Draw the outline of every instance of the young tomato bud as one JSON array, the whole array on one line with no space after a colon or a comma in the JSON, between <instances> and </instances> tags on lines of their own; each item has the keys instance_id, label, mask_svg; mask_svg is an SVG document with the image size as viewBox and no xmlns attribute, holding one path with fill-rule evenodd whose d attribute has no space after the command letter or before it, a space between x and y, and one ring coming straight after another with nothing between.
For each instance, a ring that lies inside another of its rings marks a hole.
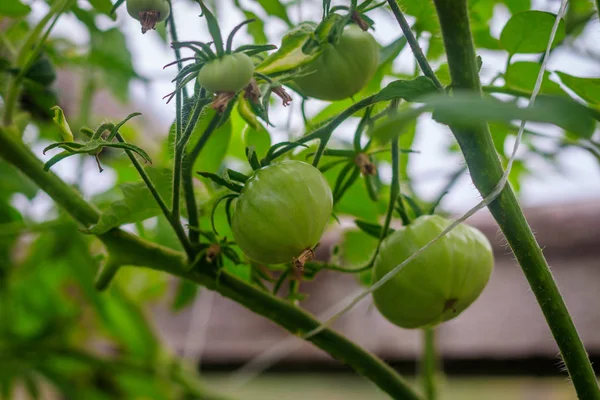
<instances>
[{"instance_id":1,"label":"young tomato bud","mask_svg":"<svg viewBox=\"0 0 600 400\"><path fill-rule=\"evenodd\" d=\"M214 93L235 93L247 86L250 82L254 73L254 65L250 57L242 53L234 53L217 58L206 63L200 70L198 74L198 83L208 91Z\"/></svg>"},{"instance_id":2,"label":"young tomato bud","mask_svg":"<svg viewBox=\"0 0 600 400\"><path fill-rule=\"evenodd\" d=\"M131 17L141 22L142 29L142 33L146 33L148 30L155 29L155 25L159 22L165 21L169 17L170 11L169 1L165 0L126 0L126 4L127 10Z\"/></svg>"},{"instance_id":3,"label":"young tomato bud","mask_svg":"<svg viewBox=\"0 0 600 400\"><path fill-rule=\"evenodd\" d=\"M255 261L265 264L276 264L293 262L300 270L304 262L312 257L312 249L319 241L331 216L333 202L330 187L321 172L311 165L303 162L290 160L276 163L259 169L250 177L236 202L232 220L232 230L235 241L245 254Z\"/></svg>"},{"instance_id":4,"label":"young tomato bud","mask_svg":"<svg viewBox=\"0 0 600 400\"><path fill-rule=\"evenodd\" d=\"M489 241L479 230L464 224L460 224L446 235L405 266L391 279L373 292L374 303L383 316L396 325L405 328L418 328L435 325L456 317L477 299L487 284L493 267L494 258ZM374 281L379 279L437 236L449 225L450 221L439 216L423 216L418 218L409 225L396 231L384 239L373 269Z\"/></svg>"}]
</instances>

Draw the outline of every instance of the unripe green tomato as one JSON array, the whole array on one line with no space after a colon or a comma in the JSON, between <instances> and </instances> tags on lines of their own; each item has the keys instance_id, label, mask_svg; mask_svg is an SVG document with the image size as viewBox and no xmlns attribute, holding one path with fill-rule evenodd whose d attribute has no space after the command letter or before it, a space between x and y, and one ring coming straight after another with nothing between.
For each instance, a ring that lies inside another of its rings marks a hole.
<instances>
[{"instance_id":1,"label":"unripe green tomato","mask_svg":"<svg viewBox=\"0 0 600 400\"><path fill-rule=\"evenodd\" d=\"M149 30L155 28L156 23L164 21L170 16L170 7L167 0L126 0L126 7L128 12L131 17L141 22L142 26L142 32L144 33Z\"/></svg>"},{"instance_id":2,"label":"unripe green tomato","mask_svg":"<svg viewBox=\"0 0 600 400\"><path fill-rule=\"evenodd\" d=\"M289 160L276 163L257 170L248 180L236 202L232 220L232 230L235 241L247 256L255 261L266 264L276 264L290 262L306 250L315 246L319 241L328 223L332 210L333 203L331 190L325 178L318 169L307 163Z\"/></svg>"},{"instance_id":3,"label":"unripe green tomato","mask_svg":"<svg viewBox=\"0 0 600 400\"><path fill-rule=\"evenodd\" d=\"M322 53L301 72L304 76L295 78L294 82L305 96L329 101L345 99L359 92L371 79L377 70L379 58L379 46L373 37L368 32L362 31L357 25L350 25L345 28L343 33L336 44L327 44L323 45Z\"/></svg>"},{"instance_id":4,"label":"unripe green tomato","mask_svg":"<svg viewBox=\"0 0 600 400\"><path fill-rule=\"evenodd\" d=\"M479 230L464 224L460 224L445 236L404 267L389 281L373 292L375 305L384 317L396 325L405 328L418 328L435 325L456 317L477 299L487 284L493 267L494 259L490 243ZM421 216L409 225L394 232L383 241L373 269L374 281L378 280L443 231L452 222L439 216Z\"/></svg>"},{"instance_id":5,"label":"unripe green tomato","mask_svg":"<svg viewBox=\"0 0 600 400\"><path fill-rule=\"evenodd\" d=\"M198 83L208 91L214 93L234 93L242 89L248 85L254 74L254 64L250 57L242 53L233 53L207 62L200 70L198 74Z\"/></svg>"}]
</instances>

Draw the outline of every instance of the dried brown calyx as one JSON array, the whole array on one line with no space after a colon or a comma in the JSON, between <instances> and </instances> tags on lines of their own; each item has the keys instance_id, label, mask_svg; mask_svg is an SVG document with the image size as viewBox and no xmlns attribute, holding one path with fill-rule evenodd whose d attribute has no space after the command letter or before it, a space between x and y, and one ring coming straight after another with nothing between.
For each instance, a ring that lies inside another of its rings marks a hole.
<instances>
[{"instance_id":1,"label":"dried brown calyx","mask_svg":"<svg viewBox=\"0 0 600 400\"><path fill-rule=\"evenodd\" d=\"M221 248L219 244L213 243L207 248L206 253L206 260L208 263L212 263L219 255L221 252Z\"/></svg>"},{"instance_id":2,"label":"dried brown calyx","mask_svg":"<svg viewBox=\"0 0 600 400\"><path fill-rule=\"evenodd\" d=\"M255 79L251 79L250 83L245 87L244 92L244 97L250 101L256 104L260 102L261 93L257 83Z\"/></svg>"},{"instance_id":3,"label":"dried brown calyx","mask_svg":"<svg viewBox=\"0 0 600 400\"><path fill-rule=\"evenodd\" d=\"M367 23L361 16L357 11L353 11L351 15L351 18L363 31L367 31L369 29L369 25Z\"/></svg>"},{"instance_id":4,"label":"dried brown calyx","mask_svg":"<svg viewBox=\"0 0 600 400\"><path fill-rule=\"evenodd\" d=\"M229 104L230 101L235 97L236 93L230 92L222 92L217 94L213 102L212 103L211 107L216 110L220 113L224 112Z\"/></svg>"},{"instance_id":5,"label":"dried brown calyx","mask_svg":"<svg viewBox=\"0 0 600 400\"><path fill-rule=\"evenodd\" d=\"M305 250L296 258L294 258L293 263L294 267L296 267L300 272L303 271L303 270L305 263L313 259L314 259L315 255L314 251L309 248Z\"/></svg>"},{"instance_id":6,"label":"dried brown calyx","mask_svg":"<svg viewBox=\"0 0 600 400\"><path fill-rule=\"evenodd\" d=\"M376 175L377 171L376 165L372 162L369 156L363 153L360 153L356 156L355 161L356 165L360 168L361 173L366 176L369 175Z\"/></svg>"},{"instance_id":7,"label":"dried brown calyx","mask_svg":"<svg viewBox=\"0 0 600 400\"><path fill-rule=\"evenodd\" d=\"M154 30L156 26L160 19L160 11L151 10L139 12L139 20L141 24L142 28L141 29L143 34L150 30Z\"/></svg>"},{"instance_id":8,"label":"dried brown calyx","mask_svg":"<svg viewBox=\"0 0 600 400\"><path fill-rule=\"evenodd\" d=\"M272 89L273 93L274 93L282 99L282 102L283 106L288 106L292 100L292 98L285 90L282 86L277 86Z\"/></svg>"}]
</instances>

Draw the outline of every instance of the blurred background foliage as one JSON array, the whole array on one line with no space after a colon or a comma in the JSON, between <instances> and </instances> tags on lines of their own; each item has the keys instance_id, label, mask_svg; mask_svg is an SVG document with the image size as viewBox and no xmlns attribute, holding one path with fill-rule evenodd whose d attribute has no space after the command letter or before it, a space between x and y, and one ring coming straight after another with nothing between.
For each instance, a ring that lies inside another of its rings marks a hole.
<instances>
[{"instance_id":1,"label":"blurred background foliage","mask_svg":"<svg viewBox=\"0 0 600 400\"><path fill-rule=\"evenodd\" d=\"M175 312L191 304L198 292L197 286L187 283L172 284L174 279L148 270L122 270L115 283L104 293L96 292L93 281L104 256L102 246L90 235L82 234L77 225L21 174L0 159L0 395L11 399L17 389L33 398L46 399L49 393L58 393L60 398L81 399L160 399L213 398L198 381L191 365L187 365L162 343L148 319L147 306L168 300ZM111 12L111 0L81 0L71 5L65 16L73 26L86 31L90 40L83 42L61 35L50 35L37 62L29 69L20 98L19 124L24 130L24 140L36 151L61 136L52 122L51 106L60 105L66 109L74 133L82 126L93 126L117 116L92 114L92 102L100 89L107 91L118 104L131 104L131 83L149 84L149 79L136 71L123 24ZM176 237L124 155L105 149L100 157L103 166L113 174L115 180L105 189L85 195L105 212L96 232L123 224L144 238L180 250ZM260 159L275 141L293 139L294 133L282 108L273 103L278 128L264 127L259 120L249 124L236 107L229 120L211 137L194 170L221 171L233 166L247 173L245 146L255 146ZM544 39L521 44L523 26L546 23L537 19L515 22L515 28L505 27L501 35L492 31L494 14L500 9L514 15L532 8L530 0L470 0L472 28L477 48L506 56L512 53L540 53L545 46ZM320 10L321 1L283 0L233 0L218 2L217 15L222 19L226 8L236 8L247 18L257 19L246 31L255 43L279 43L281 37L271 33L270 25L284 31L297 23L312 9ZM0 5L0 92L5 93L8 78L14 73L13 58L45 6L43 0L1 0ZM433 2L420 0L399 0L442 83L449 84L449 75ZM134 122L122 128L123 135L151 152L154 163L148 170L161 193L169 198L171 153L166 132L152 132L151 125ZM541 128L524 137L528 153L560 171L558 156L564 149L575 146L600 159L597 142ZM385 211L389 181L377 178L379 202L372 202L361 178L349 186L334 213L376 224ZM539 60L509 61L505 69L485 83L485 91L516 99L529 96L540 68ZM598 28L592 0L571 0L555 51L566 48L598 63L600 55L580 49L580 39L592 25ZM571 97L600 113L600 79L581 77L558 71L546 77L541 93ZM414 74L399 71L394 61L402 52L411 52L396 28L396 39L381 49L381 63L375 76L357 98L376 93L393 78L413 78ZM446 183L439 194L429 199L419 198L409 172L409 160L413 153L404 153L401 160L403 192L416 209L426 210L436 205L466 169L459 164L442 172ZM362 265L371 255L377 241L358 229L347 230L335 256L349 266ZM89 157L76 157L65 173L76 187L94 186L97 172ZM311 107L305 122L308 127L324 122L353 103L350 99ZM204 180L197 188L201 204L201 225L210 231L210 211L221 189ZM496 149L506 161L516 129L513 125L491 124ZM270 279L253 265L235 265L226 259L224 268L260 286ZM60 69L76 80L76 100L65 98L55 83ZM525 176L533 173L526 159L516 160L510 180L517 192ZM402 149L411 149L419 133L420 120L407 126L400 143ZM216 225L221 236L232 237L221 206L216 213ZM389 152L373 155L378 168L389 171ZM352 149L348 135L334 138L330 147ZM325 174L333 187L344 165L338 164ZM193 133L199 136L212 116L205 114ZM168 44L167 31L163 23L157 28L158 38ZM373 11L373 19L391 17L385 7ZM305 160L315 147L297 151L292 157ZM558 4L552 1L536 3L537 8L549 9ZM460 154L457 145L449 140L446 152ZM193 1L174 1L175 14L179 6ZM368 284L369 274L363 274L360 281ZM335 160L324 156L322 165Z\"/></svg>"}]
</instances>

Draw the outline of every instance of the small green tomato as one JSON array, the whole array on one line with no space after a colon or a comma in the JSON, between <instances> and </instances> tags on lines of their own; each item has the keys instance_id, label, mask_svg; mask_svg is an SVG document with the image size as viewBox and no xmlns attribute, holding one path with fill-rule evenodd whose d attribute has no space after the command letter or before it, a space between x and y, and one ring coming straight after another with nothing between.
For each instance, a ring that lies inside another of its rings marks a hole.
<instances>
[{"instance_id":1,"label":"small green tomato","mask_svg":"<svg viewBox=\"0 0 600 400\"><path fill-rule=\"evenodd\" d=\"M232 220L232 230L235 241L248 257L260 263L273 264L292 262L311 249L318 243L330 218L333 204L332 195L329 185L320 171L311 165L300 161L282 161L257 170L246 183L236 202Z\"/></svg>"},{"instance_id":2,"label":"small green tomato","mask_svg":"<svg viewBox=\"0 0 600 400\"><path fill-rule=\"evenodd\" d=\"M146 33L148 30L155 29L156 23L164 21L169 17L170 11L169 1L165 0L126 0L126 5L129 15L140 22L142 26L142 33Z\"/></svg>"},{"instance_id":3,"label":"small green tomato","mask_svg":"<svg viewBox=\"0 0 600 400\"><path fill-rule=\"evenodd\" d=\"M345 28L337 44L325 44L322 49L322 53L301 72L303 76L294 79L294 83L298 86L302 94L314 98L331 101L344 99L352 96L360 91L371 79L377 70L379 55L379 46L370 33L364 31L356 25L350 25Z\"/></svg>"},{"instance_id":4,"label":"small green tomato","mask_svg":"<svg viewBox=\"0 0 600 400\"><path fill-rule=\"evenodd\" d=\"M254 65L252 60L248 55L241 53L236 53L232 54L228 54L208 62L201 68L198 74L198 83L207 90L214 93L235 93L247 86L250 82L254 73Z\"/></svg>"},{"instance_id":5,"label":"small green tomato","mask_svg":"<svg viewBox=\"0 0 600 400\"><path fill-rule=\"evenodd\" d=\"M490 243L480 231L467 225L461 224L400 270L392 279L374 291L373 295L376 306L383 316L395 325L405 328L417 328L433 326L456 317L477 299L487 284L493 267L494 259ZM383 241L373 269L374 281L378 280L443 231L452 222L439 216L421 216L409 225L394 232Z\"/></svg>"}]
</instances>

